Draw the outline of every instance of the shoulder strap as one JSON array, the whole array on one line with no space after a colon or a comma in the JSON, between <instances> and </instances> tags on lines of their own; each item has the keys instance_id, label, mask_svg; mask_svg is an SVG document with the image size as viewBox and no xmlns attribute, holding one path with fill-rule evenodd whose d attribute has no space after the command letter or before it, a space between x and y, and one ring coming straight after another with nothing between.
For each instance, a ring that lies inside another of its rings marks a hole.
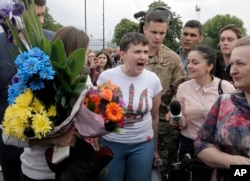
<instances>
[{"instance_id":1,"label":"shoulder strap","mask_svg":"<svg viewBox=\"0 0 250 181\"><path fill-rule=\"evenodd\" d=\"M219 95L223 94L222 85L221 87L222 81L222 79L221 79L218 85L218 93Z\"/></svg>"}]
</instances>

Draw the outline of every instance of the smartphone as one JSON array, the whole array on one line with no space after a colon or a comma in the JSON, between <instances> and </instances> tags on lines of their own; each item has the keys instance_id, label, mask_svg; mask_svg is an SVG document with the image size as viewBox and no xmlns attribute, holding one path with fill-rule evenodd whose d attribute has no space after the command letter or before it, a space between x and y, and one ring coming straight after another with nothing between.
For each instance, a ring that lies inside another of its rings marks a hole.
<instances>
[{"instance_id":1,"label":"smartphone","mask_svg":"<svg viewBox=\"0 0 250 181\"><path fill-rule=\"evenodd\" d=\"M97 64L98 62L98 57L95 57L94 59L94 63Z\"/></svg>"}]
</instances>

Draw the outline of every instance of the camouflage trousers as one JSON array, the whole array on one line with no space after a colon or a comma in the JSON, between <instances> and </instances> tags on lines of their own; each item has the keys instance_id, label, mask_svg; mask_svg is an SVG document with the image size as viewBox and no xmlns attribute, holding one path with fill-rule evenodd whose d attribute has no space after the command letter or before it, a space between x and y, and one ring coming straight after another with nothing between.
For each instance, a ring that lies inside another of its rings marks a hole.
<instances>
[{"instance_id":1,"label":"camouflage trousers","mask_svg":"<svg viewBox=\"0 0 250 181\"><path fill-rule=\"evenodd\" d=\"M166 175L168 167L169 167L169 162L174 159L177 153L178 146L179 140L179 131L173 128L169 123L164 120L160 120L159 123L159 128L158 147L160 156L163 162L163 164L160 168L161 174L163 178L165 174Z\"/></svg>"}]
</instances>

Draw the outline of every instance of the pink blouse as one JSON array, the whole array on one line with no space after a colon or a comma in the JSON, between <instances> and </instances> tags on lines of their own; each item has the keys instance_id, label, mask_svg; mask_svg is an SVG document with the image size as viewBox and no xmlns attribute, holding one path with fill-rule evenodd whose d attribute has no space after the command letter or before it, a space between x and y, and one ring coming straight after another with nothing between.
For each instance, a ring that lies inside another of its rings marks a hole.
<instances>
[{"instance_id":1,"label":"pink blouse","mask_svg":"<svg viewBox=\"0 0 250 181\"><path fill-rule=\"evenodd\" d=\"M210 109L215 102L219 96L218 90L218 86L220 79L216 77L214 77L213 81L207 85L203 87L197 83L194 79L189 80L179 85L176 96L181 105L182 109L182 119L183 117L182 126L185 127L181 130L181 134L186 137L194 140L197 136L198 130L200 129L206 118ZM235 92L235 88L229 81L223 80L221 85L224 94L229 93Z\"/></svg>"}]
</instances>

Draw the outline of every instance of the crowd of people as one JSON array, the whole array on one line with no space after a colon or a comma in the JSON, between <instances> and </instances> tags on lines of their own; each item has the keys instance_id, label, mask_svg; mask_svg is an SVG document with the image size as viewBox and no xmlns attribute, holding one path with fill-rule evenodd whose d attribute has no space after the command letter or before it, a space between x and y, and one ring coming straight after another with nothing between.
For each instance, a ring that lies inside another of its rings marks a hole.
<instances>
[{"instance_id":1,"label":"crowd of people","mask_svg":"<svg viewBox=\"0 0 250 181\"><path fill-rule=\"evenodd\" d=\"M106 165L107 171L103 180L108 181L143 181L150 180L151 168L158 165L159 158L163 161L160 169L162 180L167 181L172 162L181 162L188 155L192 158L197 158L214 171L209 179L219 181L229 181L230 177L229 169L231 165L250 165L250 130L249 106L250 102L250 53L250 36L243 37L240 29L234 24L229 24L221 28L217 48L202 44L203 38L201 22L194 20L190 20L185 23L182 30L180 46L177 50L172 50L163 44L170 26L168 16L163 8L156 9L146 14L141 33L133 32L126 33L122 38L117 49L110 49L95 51L89 49L89 37L83 30L70 26L64 27L56 32L43 30L44 35L53 42L60 37L63 42L67 56L78 47L86 49L86 54L81 61L85 60L85 66L89 84L97 86L109 80L121 88L121 93L127 107L124 125L125 135L113 132L101 137L87 140L97 152L102 146L108 146L112 151L114 155L113 159ZM36 139L22 141L3 134L0 140L0 162L5 181L36 181L41 180L46 181L59 180L48 165L45 155L46 149L54 145L61 146L75 146L77 138L77 130L73 128L61 136L52 138ZM18 49L13 42L8 41L4 32L0 36L0 117L2 121L7 105L8 86L16 71L11 52ZM170 122L172 114L169 106L175 99L181 104L181 121L177 123ZM39 18L40 24L44 23L46 0L35 0L35 10ZM101 168L95 175L101 174Z\"/></svg>"}]
</instances>

